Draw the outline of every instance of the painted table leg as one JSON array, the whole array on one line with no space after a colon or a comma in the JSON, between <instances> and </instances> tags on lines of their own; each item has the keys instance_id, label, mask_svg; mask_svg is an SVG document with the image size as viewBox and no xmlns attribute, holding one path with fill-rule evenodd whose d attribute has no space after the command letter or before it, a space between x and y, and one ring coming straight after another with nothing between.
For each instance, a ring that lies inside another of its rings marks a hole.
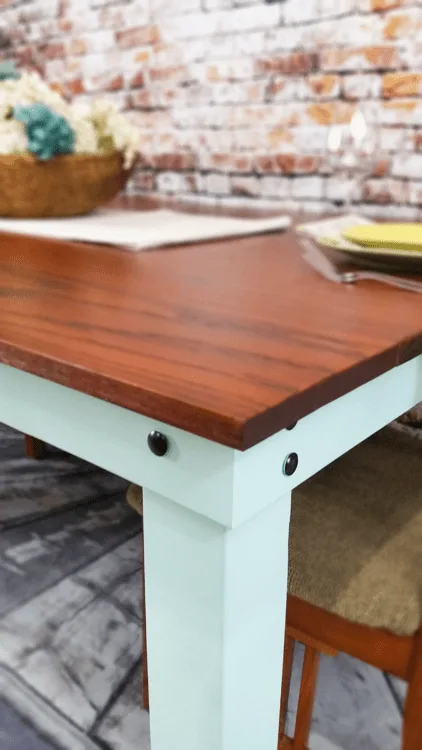
<instances>
[{"instance_id":1,"label":"painted table leg","mask_svg":"<svg viewBox=\"0 0 422 750\"><path fill-rule=\"evenodd\" d=\"M276 750L277 746L287 590L288 548L288 530L290 515L290 493L270 505L245 523L233 529L228 529L157 494L144 490L144 517L151 735L151 750Z\"/></svg>"}]
</instances>

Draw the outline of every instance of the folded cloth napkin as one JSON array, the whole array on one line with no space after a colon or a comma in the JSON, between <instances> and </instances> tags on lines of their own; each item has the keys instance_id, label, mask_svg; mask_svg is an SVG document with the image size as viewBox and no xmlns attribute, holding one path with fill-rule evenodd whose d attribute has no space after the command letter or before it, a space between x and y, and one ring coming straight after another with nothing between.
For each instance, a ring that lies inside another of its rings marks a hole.
<instances>
[{"instance_id":1,"label":"folded cloth napkin","mask_svg":"<svg viewBox=\"0 0 422 750\"><path fill-rule=\"evenodd\" d=\"M317 241L320 238L331 238L337 242L337 245L345 249L348 247L355 247L355 245L347 240L342 236L342 232L353 226L364 225L372 225L374 222L358 214L345 214L347 215L336 216L331 218L308 222L297 227L297 231L310 237Z\"/></svg>"},{"instance_id":2,"label":"folded cloth napkin","mask_svg":"<svg viewBox=\"0 0 422 750\"><path fill-rule=\"evenodd\" d=\"M0 231L34 236L119 246L127 250L135 251L162 246L192 243L229 237L259 234L286 229L290 224L289 216L281 216L269 218L247 219L186 213L162 209L150 211L101 210L87 216L61 219L0 219Z\"/></svg>"}]
</instances>

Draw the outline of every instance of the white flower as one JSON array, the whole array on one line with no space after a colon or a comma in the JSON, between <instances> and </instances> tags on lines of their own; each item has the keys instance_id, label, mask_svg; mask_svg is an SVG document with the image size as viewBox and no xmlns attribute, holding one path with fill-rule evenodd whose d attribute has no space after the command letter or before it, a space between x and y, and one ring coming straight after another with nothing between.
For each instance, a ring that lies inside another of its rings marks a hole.
<instances>
[{"instance_id":1,"label":"white flower","mask_svg":"<svg viewBox=\"0 0 422 750\"><path fill-rule=\"evenodd\" d=\"M98 99L93 102L91 109L91 117L96 127L99 134L99 145L100 149L107 150L113 148L122 152L124 156L124 165L125 169L129 169L132 165L140 149L140 137L139 130L118 109L114 102L102 99Z\"/></svg>"},{"instance_id":2,"label":"white flower","mask_svg":"<svg viewBox=\"0 0 422 750\"><path fill-rule=\"evenodd\" d=\"M23 124L13 119L0 121L0 155L25 153L27 150L27 140Z\"/></svg>"},{"instance_id":3,"label":"white flower","mask_svg":"<svg viewBox=\"0 0 422 750\"><path fill-rule=\"evenodd\" d=\"M71 121L71 125L75 133L75 153L83 153L90 154L98 152L98 135L92 122L85 119L75 119Z\"/></svg>"},{"instance_id":4,"label":"white flower","mask_svg":"<svg viewBox=\"0 0 422 750\"><path fill-rule=\"evenodd\" d=\"M0 153L19 153L27 151L27 141L23 125L10 118L16 106L29 106L37 102L45 105L68 121L75 133L75 153L105 153L115 150L120 151L124 158L124 165L126 169L130 168L140 150L140 132L118 108L114 102L106 99L99 99L89 102L68 103L58 91L53 89L35 72L23 72L20 79L0 81Z\"/></svg>"},{"instance_id":5,"label":"white flower","mask_svg":"<svg viewBox=\"0 0 422 750\"><path fill-rule=\"evenodd\" d=\"M6 107L10 110L17 106L28 106L36 102L42 103L49 107L58 114L68 119L70 114L70 106L58 91L53 90L41 77L37 72L24 72L18 80L9 79L0 83L0 101L1 105Z\"/></svg>"}]
</instances>

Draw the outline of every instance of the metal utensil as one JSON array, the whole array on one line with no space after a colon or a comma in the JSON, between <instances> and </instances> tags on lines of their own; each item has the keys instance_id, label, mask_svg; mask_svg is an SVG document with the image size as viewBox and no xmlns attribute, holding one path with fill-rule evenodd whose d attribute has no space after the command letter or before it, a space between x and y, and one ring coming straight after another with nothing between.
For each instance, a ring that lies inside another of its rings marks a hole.
<instances>
[{"instance_id":1,"label":"metal utensil","mask_svg":"<svg viewBox=\"0 0 422 750\"><path fill-rule=\"evenodd\" d=\"M422 294L422 282L413 281L413 280L382 273L376 272L356 270L350 271L341 271L335 265L318 247L311 239L303 235L299 235L299 240L302 250L302 255L305 261L316 271L325 278L336 283L340 283L353 284L360 280L372 280L405 290Z\"/></svg>"}]
</instances>

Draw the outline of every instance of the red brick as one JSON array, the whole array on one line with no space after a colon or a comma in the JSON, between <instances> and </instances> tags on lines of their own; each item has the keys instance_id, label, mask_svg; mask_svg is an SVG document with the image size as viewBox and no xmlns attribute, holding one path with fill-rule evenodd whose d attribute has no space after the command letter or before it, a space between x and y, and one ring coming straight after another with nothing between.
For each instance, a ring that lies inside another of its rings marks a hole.
<instances>
[{"instance_id":1,"label":"red brick","mask_svg":"<svg viewBox=\"0 0 422 750\"><path fill-rule=\"evenodd\" d=\"M242 172L248 172L252 170L253 158L250 156L244 154L242 155L236 155L236 154L232 156L233 168L235 171Z\"/></svg>"},{"instance_id":2,"label":"red brick","mask_svg":"<svg viewBox=\"0 0 422 750\"><path fill-rule=\"evenodd\" d=\"M264 154L256 157L256 161L255 166L257 172L261 174L276 174L279 170L279 166L275 155L270 155Z\"/></svg>"},{"instance_id":3,"label":"red brick","mask_svg":"<svg viewBox=\"0 0 422 750\"><path fill-rule=\"evenodd\" d=\"M201 155L201 169L212 170L227 173L235 172L240 173L247 173L253 170L254 160L252 156L247 154L225 153L206 153Z\"/></svg>"},{"instance_id":4,"label":"red brick","mask_svg":"<svg viewBox=\"0 0 422 750\"><path fill-rule=\"evenodd\" d=\"M399 203L406 203L408 195L407 184L403 181L387 179L372 179L365 182L363 189L363 197L364 201L380 204Z\"/></svg>"},{"instance_id":5,"label":"red brick","mask_svg":"<svg viewBox=\"0 0 422 750\"><path fill-rule=\"evenodd\" d=\"M390 161L387 157L382 159L378 160L373 168L372 173L373 177L384 177L388 175L390 167Z\"/></svg>"},{"instance_id":6,"label":"red brick","mask_svg":"<svg viewBox=\"0 0 422 750\"><path fill-rule=\"evenodd\" d=\"M421 152L422 150L422 131L417 131L415 132L414 141L416 151Z\"/></svg>"},{"instance_id":7,"label":"red brick","mask_svg":"<svg viewBox=\"0 0 422 750\"><path fill-rule=\"evenodd\" d=\"M133 186L141 191L153 191L156 185L155 182L155 175L154 173L139 169L137 169L132 179Z\"/></svg>"},{"instance_id":8,"label":"red brick","mask_svg":"<svg viewBox=\"0 0 422 750\"><path fill-rule=\"evenodd\" d=\"M40 57L40 53L31 46L21 47L15 50L14 55L16 59L17 64L25 67L32 68L37 62L37 69L41 69L39 71L42 75L42 66L38 65Z\"/></svg>"},{"instance_id":9,"label":"red brick","mask_svg":"<svg viewBox=\"0 0 422 750\"><path fill-rule=\"evenodd\" d=\"M413 24L413 18L408 14L394 14L389 17L384 25L383 34L384 38L390 40L406 38Z\"/></svg>"},{"instance_id":10,"label":"red brick","mask_svg":"<svg viewBox=\"0 0 422 750\"><path fill-rule=\"evenodd\" d=\"M138 109L154 109L156 105L151 90L147 89L141 89L130 94L129 99L129 106Z\"/></svg>"},{"instance_id":11,"label":"red brick","mask_svg":"<svg viewBox=\"0 0 422 750\"><path fill-rule=\"evenodd\" d=\"M187 153L178 152L174 153L165 153L155 154L152 158L152 164L155 169L162 170L176 171L179 170L194 169L196 165L196 156L192 153Z\"/></svg>"},{"instance_id":12,"label":"red brick","mask_svg":"<svg viewBox=\"0 0 422 750\"><path fill-rule=\"evenodd\" d=\"M71 39L68 50L69 54L77 56L87 54L88 49L86 41L82 39Z\"/></svg>"},{"instance_id":13,"label":"red brick","mask_svg":"<svg viewBox=\"0 0 422 750\"><path fill-rule=\"evenodd\" d=\"M135 58L135 62L140 63L145 63L143 64L149 63L152 53L152 48L147 48L149 49L144 49L137 52Z\"/></svg>"},{"instance_id":14,"label":"red brick","mask_svg":"<svg viewBox=\"0 0 422 750\"><path fill-rule=\"evenodd\" d=\"M173 66L162 68L150 68L150 71L149 71L152 82L168 81L180 81L189 79L188 71L186 67L178 65L180 66Z\"/></svg>"},{"instance_id":15,"label":"red brick","mask_svg":"<svg viewBox=\"0 0 422 750\"><path fill-rule=\"evenodd\" d=\"M68 93L72 96L80 95L85 93L85 88L81 77L76 77L66 81L65 94Z\"/></svg>"},{"instance_id":16,"label":"red brick","mask_svg":"<svg viewBox=\"0 0 422 750\"><path fill-rule=\"evenodd\" d=\"M293 131L291 127L276 127L270 130L267 135L267 144L270 151L277 150L275 149L285 148L285 143L292 143L294 139ZM290 126L295 125L292 118L289 123Z\"/></svg>"},{"instance_id":17,"label":"red brick","mask_svg":"<svg viewBox=\"0 0 422 750\"><path fill-rule=\"evenodd\" d=\"M70 32L73 28L73 24L70 19L63 19L65 18L61 19L58 22L60 30L66 32Z\"/></svg>"},{"instance_id":18,"label":"red brick","mask_svg":"<svg viewBox=\"0 0 422 750\"><path fill-rule=\"evenodd\" d=\"M42 46L42 54L47 60L64 58L66 54L64 44L60 43L49 43Z\"/></svg>"},{"instance_id":19,"label":"red brick","mask_svg":"<svg viewBox=\"0 0 422 750\"><path fill-rule=\"evenodd\" d=\"M285 154L278 154L275 158L280 171L285 174L310 174L317 171L319 164L319 159L313 156L307 155L299 155L289 153Z\"/></svg>"},{"instance_id":20,"label":"red brick","mask_svg":"<svg viewBox=\"0 0 422 750\"><path fill-rule=\"evenodd\" d=\"M391 98L417 96L422 92L422 74L417 72L402 72L386 74L383 79L383 95L387 98Z\"/></svg>"},{"instance_id":21,"label":"red brick","mask_svg":"<svg viewBox=\"0 0 422 750\"><path fill-rule=\"evenodd\" d=\"M119 74L113 77L112 77L104 83L102 87L106 92L110 92L119 91L124 88L124 80L122 75Z\"/></svg>"},{"instance_id":22,"label":"red brick","mask_svg":"<svg viewBox=\"0 0 422 750\"><path fill-rule=\"evenodd\" d=\"M129 87L133 89L136 88L140 88L144 87L145 83L145 74L143 70L139 70L130 80L129 83Z\"/></svg>"},{"instance_id":23,"label":"red brick","mask_svg":"<svg viewBox=\"0 0 422 750\"><path fill-rule=\"evenodd\" d=\"M340 85L340 78L338 75L330 74L320 74L308 77L305 83L310 93L316 96L323 98L329 97L338 94Z\"/></svg>"},{"instance_id":24,"label":"red brick","mask_svg":"<svg viewBox=\"0 0 422 750\"><path fill-rule=\"evenodd\" d=\"M152 25L150 26L142 26L123 30L116 33L116 40L118 45L121 49L125 49L150 44L154 44L160 41L160 35L157 26Z\"/></svg>"},{"instance_id":25,"label":"red brick","mask_svg":"<svg viewBox=\"0 0 422 750\"><path fill-rule=\"evenodd\" d=\"M372 46L351 48L331 48L323 50L321 54L321 67L325 70L338 70L342 71L353 70L378 69L387 69L396 67L399 63L399 57L397 47L389 45L376 45Z\"/></svg>"},{"instance_id":26,"label":"red brick","mask_svg":"<svg viewBox=\"0 0 422 750\"><path fill-rule=\"evenodd\" d=\"M376 12L377 11L382 11L394 8L399 7L406 4L406 0L371 0L371 10Z\"/></svg>"},{"instance_id":27,"label":"red brick","mask_svg":"<svg viewBox=\"0 0 422 750\"><path fill-rule=\"evenodd\" d=\"M320 158L313 155L304 155L287 152L269 155L265 154L259 154L255 159L255 168L258 173L263 174L284 174L288 175L303 174L312 174L318 171L320 164Z\"/></svg>"},{"instance_id":28,"label":"red brick","mask_svg":"<svg viewBox=\"0 0 422 750\"><path fill-rule=\"evenodd\" d=\"M293 74L305 74L317 69L318 61L317 55L313 53L295 52L291 53L258 59L256 62L256 74L263 75L270 73Z\"/></svg>"},{"instance_id":29,"label":"red brick","mask_svg":"<svg viewBox=\"0 0 422 750\"><path fill-rule=\"evenodd\" d=\"M353 105L345 102L337 101L314 104L310 104L307 108L307 114L312 121L321 125L326 125L346 123L349 122L354 110Z\"/></svg>"}]
</instances>

